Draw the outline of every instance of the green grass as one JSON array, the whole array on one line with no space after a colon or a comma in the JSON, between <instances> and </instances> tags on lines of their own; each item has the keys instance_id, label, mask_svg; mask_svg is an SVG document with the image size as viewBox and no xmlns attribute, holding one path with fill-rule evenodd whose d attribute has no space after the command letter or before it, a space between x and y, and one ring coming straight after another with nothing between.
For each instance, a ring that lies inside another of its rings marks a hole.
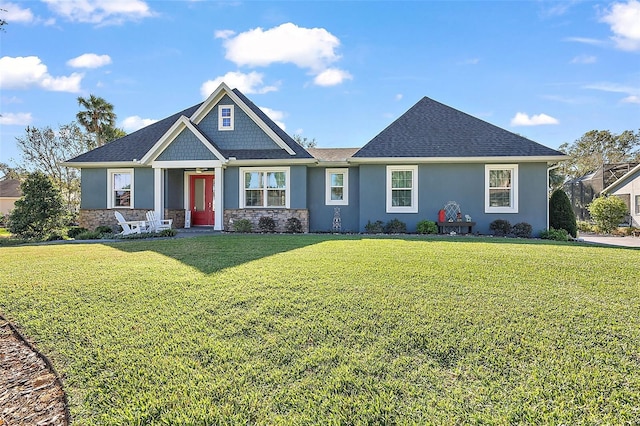
<instances>
[{"instance_id":1,"label":"green grass","mask_svg":"<svg viewBox=\"0 0 640 426\"><path fill-rule=\"evenodd\" d=\"M75 424L497 424L638 424L640 412L640 250L533 241L460 238L371 238L367 237L222 235L189 239L142 241L108 244L5 247L0 250L0 310L19 325L52 360L64 379Z\"/></svg>"}]
</instances>

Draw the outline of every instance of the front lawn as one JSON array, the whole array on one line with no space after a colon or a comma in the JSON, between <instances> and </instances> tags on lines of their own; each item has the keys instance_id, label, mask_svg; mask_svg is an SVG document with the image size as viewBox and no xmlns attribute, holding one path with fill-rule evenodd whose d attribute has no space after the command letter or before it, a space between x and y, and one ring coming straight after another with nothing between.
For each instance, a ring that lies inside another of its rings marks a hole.
<instances>
[{"instance_id":1,"label":"front lawn","mask_svg":"<svg viewBox=\"0 0 640 426\"><path fill-rule=\"evenodd\" d=\"M474 424L638 424L640 418L640 250L532 241L465 238L384 238L299 235L222 235L187 239L122 242L114 244L71 244L0 248L0 311L14 321L53 361L64 380L75 424Z\"/></svg>"}]
</instances>

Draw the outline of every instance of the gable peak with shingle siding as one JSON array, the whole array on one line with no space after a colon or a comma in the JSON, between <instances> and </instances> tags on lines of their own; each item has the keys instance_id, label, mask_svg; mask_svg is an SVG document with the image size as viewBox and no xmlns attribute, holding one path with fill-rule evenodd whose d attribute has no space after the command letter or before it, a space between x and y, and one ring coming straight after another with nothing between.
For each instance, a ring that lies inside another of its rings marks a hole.
<instances>
[{"instance_id":1,"label":"gable peak with shingle siding","mask_svg":"<svg viewBox=\"0 0 640 426\"><path fill-rule=\"evenodd\" d=\"M392 158L396 157L419 158L517 157L564 157L564 154L448 106L427 97L424 97L354 154L353 158Z\"/></svg>"}]
</instances>

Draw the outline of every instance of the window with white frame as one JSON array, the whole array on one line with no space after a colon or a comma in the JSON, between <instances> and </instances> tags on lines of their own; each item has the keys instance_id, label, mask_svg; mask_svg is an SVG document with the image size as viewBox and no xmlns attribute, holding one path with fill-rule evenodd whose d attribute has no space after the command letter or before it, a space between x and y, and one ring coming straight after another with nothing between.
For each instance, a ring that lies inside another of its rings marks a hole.
<instances>
[{"instance_id":1,"label":"window with white frame","mask_svg":"<svg viewBox=\"0 0 640 426\"><path fill-rule=\"evenodd\" d=\"M218 110L218 130L234 130L234 105L219 105Z\"/></svg>"},{"instance_id":2,"label":"window with white frame","mask_svg":"<svg viewBox=\"0 0 640 426\"><path fill-rule=\"evenodd\" d=\"M107 198L108 208L134 208L134 173L133 169L110 169L108 172L108 196Z\"/></svg>"},{"instance_id":3,"label":"window with white frame","mask_svg":"<svg viewBox=\"0 0 640 426\"><path fill-rule=\"evenodd\" d=\"M325 205L348 205L348 169L344 168L340 168L338 169L326 169L325 188L326 193L325 200Z\"/></svg>"},{"instance_id":4,"label":"window with white frame","mask_svg":"<svg viewBox=\"0 0 640 426\"><path fill-rule=\"evenodd\" d=\"M391 213L418 213L418 165L412 166L387 166L386 212Z\"/></svg>"},{"instance_id":5,"label":"window with white frame","mask_svg":"<svg viewBox=\"0 0 640 426\"><path fill-rule=\"evenodd\" d=\"M518 213L518 165L485 165L485 213Z\"/></svg>"},{"instance_id":6,"label":"window with white frame","mask_svg":"<svg viewBox=\"0 0 640 426\"><path fill-rule=\"evenodd\" d=\"M640 215L640 195L636 195L635 198L635 213L636 215Z\"/></svg>"},{"instance_id":7,"label":"window with white frame","mask_svg":"<svg viewBox=\"0 0 640 426\"><path fill-rule=\"evenodd\" d=\"M267 169L257 168L240 168L241 180L241 207L245 208L260 207L289 208L289 168L271 168Z\"/></svg>"}]
</instances>

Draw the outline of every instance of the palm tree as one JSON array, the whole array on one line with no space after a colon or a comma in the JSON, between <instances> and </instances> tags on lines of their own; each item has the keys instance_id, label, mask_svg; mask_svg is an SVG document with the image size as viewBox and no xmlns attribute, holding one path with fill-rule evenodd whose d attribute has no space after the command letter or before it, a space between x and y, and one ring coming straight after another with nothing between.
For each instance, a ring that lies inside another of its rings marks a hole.
<instances>
[{"instance_id":1,"label":"palm tree","mask_svg":"<svg viewBox=\"0 0 640 426\"><path fill-rule=\"evenodd\" d=\"M91 94L89 98L78 97L78 104L85 109L77 113L76 117L79 123L86 129L89 134L94 134L97 146L103 146L107 141L106 137L110 130L114 127L117 115L113 112L114 106L102 98Z\"/></svg>"}]
</instances>

